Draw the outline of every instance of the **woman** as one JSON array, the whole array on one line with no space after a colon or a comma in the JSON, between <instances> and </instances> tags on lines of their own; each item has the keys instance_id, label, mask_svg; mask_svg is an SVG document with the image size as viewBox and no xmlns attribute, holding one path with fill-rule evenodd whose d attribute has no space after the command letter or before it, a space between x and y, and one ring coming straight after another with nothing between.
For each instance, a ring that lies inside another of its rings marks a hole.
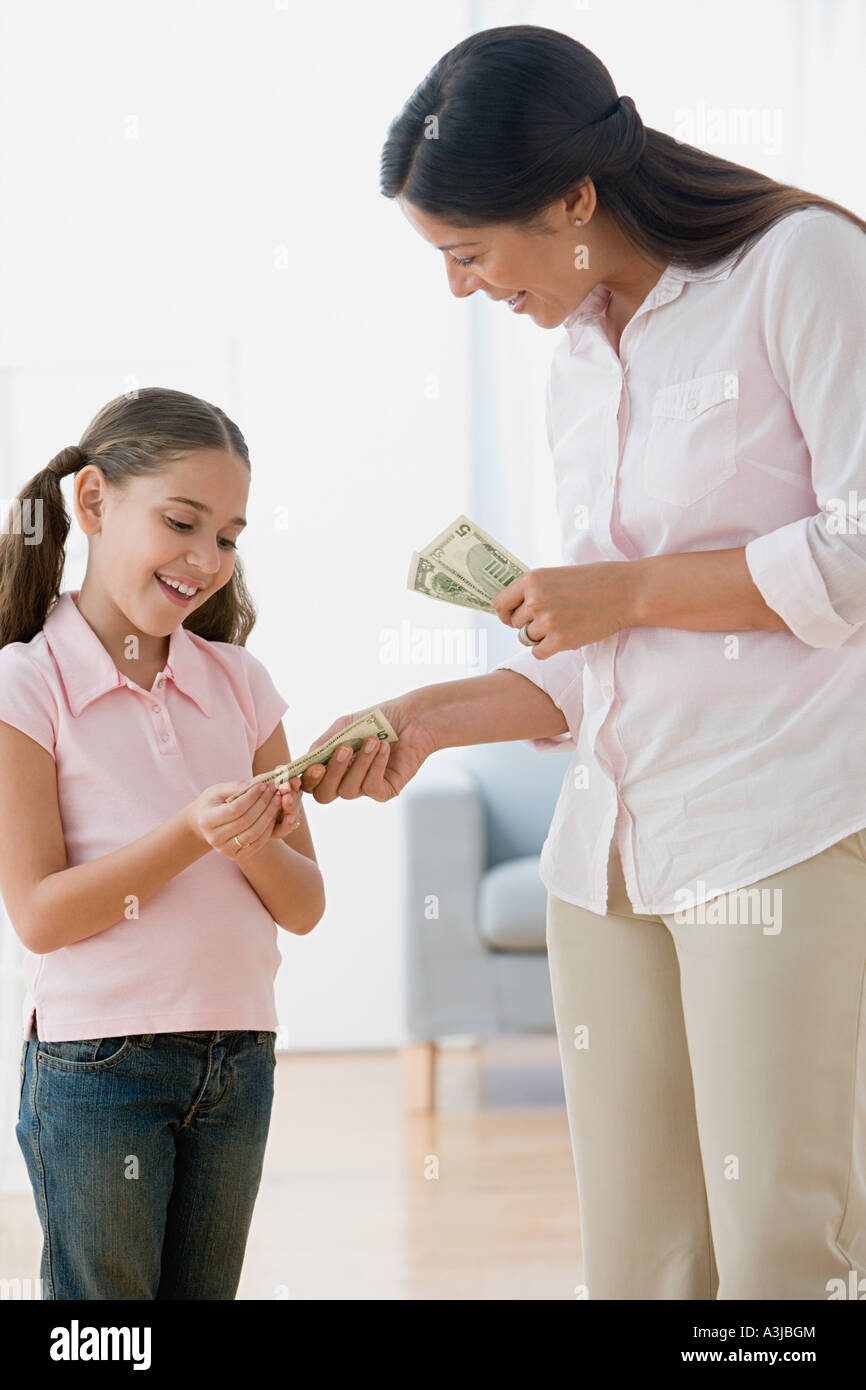
<instances>
[{"instance_id":1,"label":"woman","mask_svg":"<svg viewBox=\"0 0 866 1390\"><path fill-rule=\"evenodd\" d=\"M563 566L533 570L503 591L494 608L530 648L486 675L424 687L381 704L400 741L307 771L301 784L317 798L393 798L437 748L520 738L540 749L574 749L541 858L552 987L579 1193L588 1298L599 1299L825 1299L866 1272L866 763L861 708L866 668L866 438L865 424L866 224L845 208L648 130L599 60L573 39L548 29L515 25L474 34L440 59L392 124L383 152L383 192L396 200L411 226L444 255L451 292L507 300L543 328L565 327L552 362L546 410L563 535ZM312 747L355 716L339 718Z\"/></svg>"}]
</instances>

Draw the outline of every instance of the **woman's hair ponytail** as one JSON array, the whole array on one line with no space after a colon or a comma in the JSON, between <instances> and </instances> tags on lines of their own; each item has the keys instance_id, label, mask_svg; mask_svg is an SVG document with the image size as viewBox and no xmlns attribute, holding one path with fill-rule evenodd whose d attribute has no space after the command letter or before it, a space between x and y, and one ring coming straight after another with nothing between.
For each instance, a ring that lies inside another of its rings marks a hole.
<instances>
[{"instance_id":1,"label":"woman's hair ponytail","mask_svg":"<svg viewBox=\"0 0 866 1390\"><path fill-rule=\"evenodd\" d=\"M109 402L89 424L79 444L66 447L26 483L12 503L0 541L0 648L12 642L29 642L43 627L47 616L61 590L70 520L60 481L90 463L99 467L110 487L122 488L132 476L157 473L196 448L226 450L250 465L247 447L239 428L218 407L189 394L168 388L150 387ZM231 580L182 623L185 628L206 639L243 645L256 620L255 606L245 584L242 563L238 555Z\"/></svg>"}]
</instances>

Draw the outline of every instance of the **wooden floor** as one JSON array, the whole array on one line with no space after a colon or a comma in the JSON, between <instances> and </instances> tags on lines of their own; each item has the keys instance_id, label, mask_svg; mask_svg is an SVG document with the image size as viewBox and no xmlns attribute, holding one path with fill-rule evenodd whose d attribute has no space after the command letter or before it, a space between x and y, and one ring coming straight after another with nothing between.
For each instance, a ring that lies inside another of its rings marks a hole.
<instances>
[{"instance_id":1,"label":"wooden floor","mask_svg":"<svg viewBox=\"0 0 866 1390\"><path fill-rule=\"evenodd\" d=\"M403 1108L401 1055L395 1053L278 1054L275 1101L262 1182L250 1234L238 1299L371 1300L571 1300L582 1277L577 1198L556 1042L553 1036L495 1040L470 1048L446 1048L439 1053L437 1114L408 1117ZM0 1198L0 1272L38 1276L41 1235L31 1196Z\"/></svg>"}]
</instances>

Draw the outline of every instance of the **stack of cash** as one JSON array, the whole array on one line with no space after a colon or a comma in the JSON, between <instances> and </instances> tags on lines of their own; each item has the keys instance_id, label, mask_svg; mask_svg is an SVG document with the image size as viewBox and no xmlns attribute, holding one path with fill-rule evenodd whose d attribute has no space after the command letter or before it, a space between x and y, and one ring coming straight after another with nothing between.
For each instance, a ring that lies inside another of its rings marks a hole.
<instances>
[{"instance_id":1,"label":"stack of cash","mask_svg":"<svg viewBox=\"0 0 866 1390\"><path fill-rule=\"evenodd\" d=\"M466 516L462 515L419 552L412 552L407 588L446 602L490 613L495 612L490 599L530 569Z\"/></svg>"},{"instance_id":2,"label":"stack of cash","mask_svg":"<svg viewBox=\"0 0 866 1390\"><path fill-rule=\"evenodd\" d=\"M260 774L249 782L239 791L225 799L230 802L241 796L252 786L258 783L273 783L278 786L287 785L291 778L302 774L306 768L315 764L326 764L338 747L348 742L356 753L370 735L392 743L397 742L398 736L379 707L360 716L317 748L311 750L288 764L280 765L268 772Z\"/></svg>"}]
</instances>

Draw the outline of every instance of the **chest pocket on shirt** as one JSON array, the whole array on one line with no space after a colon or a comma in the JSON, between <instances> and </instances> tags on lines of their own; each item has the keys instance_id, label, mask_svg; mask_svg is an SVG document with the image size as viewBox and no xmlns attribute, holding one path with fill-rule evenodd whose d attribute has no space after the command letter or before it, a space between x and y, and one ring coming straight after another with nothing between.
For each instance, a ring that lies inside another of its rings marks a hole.
<instances>
[{"instance_id":1,"label":"chest pocket on shirt","mask_svg":"<svg viewBox=\"0 0 866 1390\"><path fill-rule=\"evenodd\" d=\"M738 393L738 372L732 368L666 386L656 392L652 405L652 421L644 457L643 486L647 493L663 501L686 507L698 502L733 476L736 471L736 440Z\"/></svg>"}]
</instances>

